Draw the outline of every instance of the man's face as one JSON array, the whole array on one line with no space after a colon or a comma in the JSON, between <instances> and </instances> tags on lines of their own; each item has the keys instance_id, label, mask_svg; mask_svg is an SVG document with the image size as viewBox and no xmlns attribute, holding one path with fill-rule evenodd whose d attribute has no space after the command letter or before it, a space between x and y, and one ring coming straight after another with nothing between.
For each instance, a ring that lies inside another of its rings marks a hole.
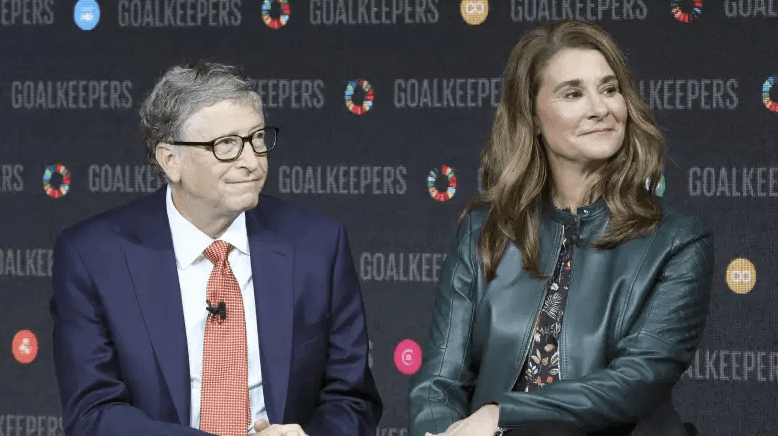
<instances>
[{"instance_id":1,"label":"man's face","mask_svg":"<svg viewBox=\"0 0 778 436\"><path fill-rule=\"evenodd\" d=\"M254 152L250 143L246 142L242 152L236 160L231 162L218 161L209 147L185 147L180 160L177 180L172 180L175 206L186 216L214 217L219 216L234 216L257 205L260 192L267 177L268 165L266 154L259 155ZM184 124L181 135L176 141L206 142L228 135L240 135L245 137L264 126L263 118L252 102L236 100L224 100L196 111Z\"/></svg>"}]
</instances>

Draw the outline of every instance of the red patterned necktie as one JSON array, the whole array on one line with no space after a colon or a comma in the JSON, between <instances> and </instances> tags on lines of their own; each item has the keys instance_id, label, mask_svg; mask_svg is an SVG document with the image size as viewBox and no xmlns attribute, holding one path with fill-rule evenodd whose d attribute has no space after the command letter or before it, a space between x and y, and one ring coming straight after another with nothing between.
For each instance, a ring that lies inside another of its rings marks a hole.
<instances>
[{"instance_id":1,"label":"red patterned necktie","mask_svg":"<svg viewBox=\"0 0 778 436\"><path fill-rule=\"evenodd\" d=\"M226 436L245 436L251 422L247 377L247 349L245 320L243 303L239 285L228 263L228 254L232 246L222 240L216 240L204 251L204 255L214 264L207 286L207 295L209 306L218 306L221 301L225 303L227 316L223 319L219 314L210 313L206 321L203 354L200 418L200 429L208 433Z\"/></svg>"}]
</instances>

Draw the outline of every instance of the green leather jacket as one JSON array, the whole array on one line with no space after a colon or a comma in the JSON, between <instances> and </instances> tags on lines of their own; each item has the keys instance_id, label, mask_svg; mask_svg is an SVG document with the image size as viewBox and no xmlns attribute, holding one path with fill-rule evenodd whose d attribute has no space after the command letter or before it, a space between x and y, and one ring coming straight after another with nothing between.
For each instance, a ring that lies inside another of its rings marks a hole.
<instances>
[{"instance_id":1,"label":"green leather jacket","mask_svg":"<svg viewBox=\"0 0 778 436\"><path fill-rule=\"evenodd\" d=\"M489 402L499 404L499 427L518 429L544 422L563 422L590 433L625 423L637 423L630 435L671 436L687 435L682 423L671 402L671 389L689 365L703 332L707 314L714 259L712 235L695 217L683 215L663 204L662 222L652 234L629 241L611 249L596 249L589 246L607 227L609 212L603 201L580 209L578 215L547 207L541 222L541 270L550 275L557 259L564 225L578 225L583 243L575 248L567 303L560 336L560 380L531 393L512 392L530 345L534 324L545 297L546 279L536 279L523 270L519 247L509 244L498 266L495 279L486 284L474 253L487 209L473 210L462 222L442 270L431 325L420 370L411 378L409 392L409 436L424 436L424 432L439 433Z\"/></svg>"}]
</instances>

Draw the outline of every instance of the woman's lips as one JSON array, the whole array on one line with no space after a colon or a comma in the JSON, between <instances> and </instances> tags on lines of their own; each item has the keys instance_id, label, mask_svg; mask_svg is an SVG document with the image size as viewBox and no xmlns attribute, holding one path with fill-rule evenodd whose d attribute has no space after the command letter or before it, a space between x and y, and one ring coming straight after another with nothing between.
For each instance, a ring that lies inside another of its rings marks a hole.
<instances>
[{"instance_id":1,"label":"woman's lips","mask_svg":"<svg viewBox=\"0 0 778 436\"><path fill-rule=\"evenodd\" d=\"M611 132L614 130L610 128L606 128L604 129L600 129L587 132L582 135L587 135L597 133L604 133Z\"/></svg>"}]
</instances>

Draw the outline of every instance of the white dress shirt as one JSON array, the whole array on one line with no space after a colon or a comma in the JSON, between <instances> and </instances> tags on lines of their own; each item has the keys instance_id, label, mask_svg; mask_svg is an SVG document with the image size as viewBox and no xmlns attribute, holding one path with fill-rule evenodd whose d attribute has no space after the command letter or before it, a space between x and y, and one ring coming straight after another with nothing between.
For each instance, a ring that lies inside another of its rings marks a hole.
<instances>
[{"instance_id":1,"label":"white dress shirt","mask_svg":"<svg viewBox=\"0 0 778 436\"><path fill-rule=\"evenodd\" d=\"M183 217L173 204L171 187L167 186L166 206L171 231L181 292L188 350L191 394L190 427L199 428L202 373L202 364L205 327L208 313L206 309L207 283L214 265L204 256L203 251L215 241ZM245 217L245 213L241 213L219 239L229 243L234 247L228 255L228 261L240 287L244 306L248 359L248 384L252 421L248 434L253 434L253 421L261 419L268 420L263 395L256 310L248 240Z\"/></svg>"}]
</instances>

